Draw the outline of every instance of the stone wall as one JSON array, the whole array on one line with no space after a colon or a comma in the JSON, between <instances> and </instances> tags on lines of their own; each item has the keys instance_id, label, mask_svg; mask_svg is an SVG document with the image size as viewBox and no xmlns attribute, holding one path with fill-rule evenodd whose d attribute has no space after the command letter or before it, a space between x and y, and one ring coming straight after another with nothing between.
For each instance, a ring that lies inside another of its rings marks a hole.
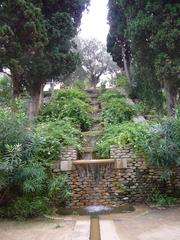
<instances>
[{"instance_id":1,"label":"stone wall","mask_svg":"<svg viewBox=\"0 0 180 240\"><path fill-rule=\"evenodd\" d=\"M72 165L72 161L77 160L77 150L73 147L69 147L63 151L62 152L60 156L58 161L56 161L53 163L54 167L54 172L65 171L71 171L73 166Z\"/></svg>"},{"instance_id":2,"label":"stone wall","mask_svg":"<svg viewBox=\"0 0 180 240\"><path fill-rule=\"evenodd\" d=\"M174 181L165 183L161 181L162 169L146 165L142 156L135 156L133 152L128 148L122 148L118 146L111 146L110 153L110 157L115 160L115 163L108 165L98 166L98 169L92 167L84 166L72 167L72 160L76 160L77 156L71 148L71 157L69 149L66 155L65 153L60 163L61 171L68 171L64 167L64 162L69 162L65 164L71 167L67 173L69 177L69 184L72 190L72 207L79 207L97 204L113 206L116 206L123 203L128 203L141 202L146 199L156 188L163 192L165 190L168 192L172 192L176 190L180 190L180 167L174 170ZM99 172L98 179L94 172Z\"/></svg>"}]
</instances>

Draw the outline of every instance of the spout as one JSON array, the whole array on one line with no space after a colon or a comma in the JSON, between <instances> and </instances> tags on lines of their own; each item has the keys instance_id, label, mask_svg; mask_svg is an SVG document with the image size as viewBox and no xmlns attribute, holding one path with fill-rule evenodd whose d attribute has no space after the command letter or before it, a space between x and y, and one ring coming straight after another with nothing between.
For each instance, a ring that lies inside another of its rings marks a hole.
<instances>
[{"instance_id":1,"label":"spout","mask_svg":"<svg viewBox=\"0 0 180 240\"><path fill-rule=\"evenodd\" d=\"M74 165L78 165L81 164L79 165L84 164L104 164L115 163L115 160L113 159L94 159L90 160L75 160L72 162Z\"/></svg>"}]
</instances>

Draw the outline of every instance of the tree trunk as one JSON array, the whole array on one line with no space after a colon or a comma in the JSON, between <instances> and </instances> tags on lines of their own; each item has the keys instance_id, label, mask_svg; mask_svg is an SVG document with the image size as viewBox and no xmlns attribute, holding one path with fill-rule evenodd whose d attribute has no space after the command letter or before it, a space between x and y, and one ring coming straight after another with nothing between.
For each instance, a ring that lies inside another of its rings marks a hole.
<instances>
[{"instance_id":1,"label":"tree trunk","mask_svg":"<svg viewBox=\"0 0 180 240\"><path fill-rule=\"evenodd\" d=\"M96 89L96 85L98 84L99 80L99 75L98 77L94 75L91 75L91 83L93 88Z\"/></svg>"},{"instance_id":2,"label":"tree trunk","mask_svg":"<svg viewBox=\"0 0 180 240\"><path fill-rule=\"evenodd\" d=\"M122 54L124 67L125 73L127 77L129 83L131 83L130 71L128 61L127 63L126 54L126 50L123 44L121 44Z\"/></svg>"},{"instance_id":3,"label":"tree trunk","mask_svg":"<svg viewBox=\"0 0 180 240\"><path fill-rule=\"evenodd\" d=\"M38 115L40 107L42 102L43 86L42 84L38 85L37 85L33 87L30 91L30 98L29 107L29 111L28 116L29 114L29 120L32 120Z\"/></svg>"},{"instance_id":4,"label":"tree trunk","mask_svg":"<svg viewBox=\"0 0 180 240\"><path fill-rule=\"evenodd\" d=\"M166 98L166 105L167 113L170 115L174 115L175 113L174 109L175 107L175 99L174 92L171 82L172 81L166 80L164 82L164 87Z\"/></svg>"}]
</instances>

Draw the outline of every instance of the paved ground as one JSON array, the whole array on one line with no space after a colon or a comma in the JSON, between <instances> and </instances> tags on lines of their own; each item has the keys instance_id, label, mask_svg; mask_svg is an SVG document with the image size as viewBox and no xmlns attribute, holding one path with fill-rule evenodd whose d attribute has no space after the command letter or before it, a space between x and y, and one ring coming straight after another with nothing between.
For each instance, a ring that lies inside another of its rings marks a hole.
<instances>
[{"instance_id":1,"label":"paved ground","mask_svg":"<svg viewBox=\"0 0 180 240\"><path fill-rule=\"evenodd\" d=\"M139 206L135 212L127 214L119 214L113 217L117 232L119 236L119 240L180 240L180 207L177 208L160 210L156 209L150 209L146 207Z\"/></svg>"},{"instance_id":2,"label":"paved ground","mask_svg":"<svg viewBox=\"0 0 180 240\"><path fill-rule=\"evenodd\" d=\"M118 237L119 235L119 240L180 240L180 207L169 209L160 210L156 209L151 209L142 205L137 207L135 212L118 214L104 216L100 216L100 221L109 220L114 223L112 230L117 232ZM6 221L0 221L0 240L67 240L71 240L73 235L73 230L76 229L75 224L78 221L86 221L90 218L86 217L81 217L73 216L71 217L67 217L63 220L59 218L55 220L49 220L45 219L33 220L24 222ZM111 232L111 229L107 230Z\"/></svg>"},{"instance_id":3,"label":"paved ground","mask_svg":"<svg viewBox=\"0 0 180 240\"><path fill-rule=\"evenodd\" d=\"M70 240L72 235L73 229L75 222L70 220L65 221L59 220L54 220L40 219L38 220L34 220L23 222L5 221L1 221L0 224L0 240Z\"/></svg>"}]
</instances>

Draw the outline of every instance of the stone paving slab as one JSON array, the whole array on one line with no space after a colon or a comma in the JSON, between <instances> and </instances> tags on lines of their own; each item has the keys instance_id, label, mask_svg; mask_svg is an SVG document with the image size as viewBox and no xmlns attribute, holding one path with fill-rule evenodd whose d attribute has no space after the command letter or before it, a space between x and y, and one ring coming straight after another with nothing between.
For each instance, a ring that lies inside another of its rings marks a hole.
<instances>
[{"instance_id":1,"label":"stone paving slab","mask_svg":"<svg viewBox=\"0 0 180 240\"><path fill-rule=\"evenodd\" d=\"M113 220L100 220L100 226L101 240L121 240L118 236L115 228Z\"/></svg>"},{"instance_id":2,"label":"stone paving slab","mask_svg":"<svg viewBox=\"0 0 180 240\"><path fill-rule=\"evenodd\" d=\"M89 240L90 236L90 220L78 220L75 225L75 226L72 236L71 240Z\"/></svg>"}]
</instances>

